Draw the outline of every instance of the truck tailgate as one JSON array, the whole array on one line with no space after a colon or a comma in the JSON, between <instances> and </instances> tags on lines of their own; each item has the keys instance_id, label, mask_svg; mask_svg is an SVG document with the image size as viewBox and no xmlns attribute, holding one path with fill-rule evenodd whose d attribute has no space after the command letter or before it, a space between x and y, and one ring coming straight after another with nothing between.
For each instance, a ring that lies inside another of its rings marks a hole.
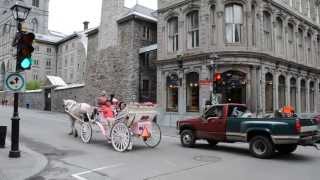
<instances>
[{"instance_id":1,"label":"truck tailgate","mask_svg":"<svg viewBox=\"0 0 320 180\"><path fill-rule=\"evenodd\" d=\"M304 136L310 136L314 135L318 133L318 126L317 122L313 119L300 119L301 129L301 135Z\"/></svg>"}]
</instances>

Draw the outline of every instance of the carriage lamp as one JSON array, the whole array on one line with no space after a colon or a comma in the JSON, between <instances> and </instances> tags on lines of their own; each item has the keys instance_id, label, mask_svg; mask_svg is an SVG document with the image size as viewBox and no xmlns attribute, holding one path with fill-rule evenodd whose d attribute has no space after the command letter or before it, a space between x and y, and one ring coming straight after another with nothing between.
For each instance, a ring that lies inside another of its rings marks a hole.
<instances>
[{"instance_id":1,"label":"carriage lamp","mask_svg":"<svg viewBox=\"0 0 320 180\"><path fill-rule=\"evenodd\" d=\"M16 21L21 22L25 21L28 16L31 9L32 8L30 8L26 6L25 6L23 1L19 0L20 1L17 1L15 5L14 5L10 8L12 12L13 16Z\"/></svg>"}]
</instances>

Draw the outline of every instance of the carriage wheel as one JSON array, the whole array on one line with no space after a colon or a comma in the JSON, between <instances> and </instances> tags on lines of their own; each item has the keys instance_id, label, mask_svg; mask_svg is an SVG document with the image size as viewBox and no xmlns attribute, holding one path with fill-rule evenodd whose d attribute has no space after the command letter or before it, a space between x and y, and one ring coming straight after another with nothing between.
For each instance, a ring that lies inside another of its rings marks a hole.
<instances>
[{"instance_id":1,"label":"carriage wheel","mask_svg":"<svg viewBox=\"0 0 320 180\"><path fill-rule=\"evenodd\" d=\"M129 146L131 141L131 137L129 129L126 125L127 124L121 123L123 122L118 122L112 127L111 132L111 141L113 146L115 150L119 152L123 152L127 150Z\"/></svg>"},{"instance_id":2,"label":"carriage wheel","mask_svg":"<svg viewBox=\"0 0 320 180\"><path fill-rule=\"evenodd\" d=\"M83 124L82 122L81 129L81 140L85 143L89 143L91 141L92 135L92 127L88 122L84 122Z\"/></svg>"},{"instance_id":3,"label":"carriage wheel","mask_svg":"<svg viewBox=\"0 0 320 180\"><path fill-rule=\"evenodd\" d=\"M153 122L152 122L151 135L146 141L143 142L149 147L152 148L154 148L159 145L161 141L162 135L160 127L157 123Z\"/></svg>"}]
</instances>

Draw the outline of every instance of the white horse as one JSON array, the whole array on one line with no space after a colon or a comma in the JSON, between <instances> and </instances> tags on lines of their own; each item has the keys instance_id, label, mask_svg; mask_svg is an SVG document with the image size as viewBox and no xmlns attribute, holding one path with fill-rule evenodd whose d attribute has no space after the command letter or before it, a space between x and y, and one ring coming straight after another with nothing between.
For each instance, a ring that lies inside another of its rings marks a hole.
<instances>
[{"instance_id":1,"label":"white horse","mask_svg":"<svg viewBox=\"0 0 320 180\"><path fill-rule=\"evenodd\" d=\"M78 136L77 129L76 131L75 125L76 121L81 117L88 120L93 117L94 113L94 107L86 103L77 103L76 101L72 100L63 100L63 105L65 112L69 115L71 123L71 130L69 134L69 135L73 135L76 137Z\"/></svg>"}]
</instances>

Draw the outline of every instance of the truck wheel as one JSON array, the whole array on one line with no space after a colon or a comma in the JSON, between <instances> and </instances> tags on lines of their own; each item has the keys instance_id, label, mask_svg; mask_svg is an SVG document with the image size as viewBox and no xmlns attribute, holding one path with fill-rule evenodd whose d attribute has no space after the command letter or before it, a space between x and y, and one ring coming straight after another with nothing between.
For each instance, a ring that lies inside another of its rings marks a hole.
<instances>
[{"instance_id":1,"label":"truck wheel","mask_svg":"<svg viewBox=\"0 0 320 180\"><path fill-rule=\"evenodd\" d=\"M183 130L180 136L181 144L185 147L193 147L195 144L195 136L192 130Z\"/></svg>"},{"instance_id":2,"label":"truck wheel","mask_svg":"<svg viewBox=\"0 0 320 180\"><path fill-rule=\"evenodd\" d=\"M208 139L207 138L207 142L208 142L210 146L216 146L218 143L219 142L214 140Z\"/></svg>"},{"instance_id":3,"label":"truck wheel","mask_svg":"<svg viewBox=\"0 0 320 180\"><path fill-rule=\"evenodd\" d=\"M297 145L295 144L285 144L281 145L277 145L276 148L277 151L282 154L289 154L293 152L297 149Z\"/></svg>"},{"instance_id":4,"label":"truck wheel","mask_svg":"<svg viewBox=\"0 0 320 180\"><path fill-rule=\"evenodd\" d=\"M275 149L273 144L270 139L264 136L254 136L250 141L250 151L253 156L262 159L266 159L271 158L271 157L274 153Z\"/></svg>"}]
</instances>

